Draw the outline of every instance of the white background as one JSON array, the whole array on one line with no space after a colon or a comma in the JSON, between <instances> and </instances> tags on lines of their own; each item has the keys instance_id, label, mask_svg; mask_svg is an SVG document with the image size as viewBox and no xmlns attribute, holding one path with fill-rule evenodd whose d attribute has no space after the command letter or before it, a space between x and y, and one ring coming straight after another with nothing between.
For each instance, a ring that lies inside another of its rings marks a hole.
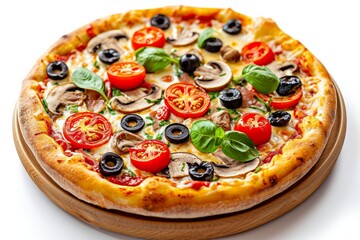
<instances>
[{"instance_id":1,"label":"white background","mask_svg":"<svg viewBox=\"0 0 360 240\"><path fill-rule=\"evenodd\" d=\"M345 99L347 110L347 136L340 156L331 174L316 192L301 205L278 219L255 229L225 239L336 239L359 239L360 205L360 154L359 150L360 94L360 49L360 14L356 1L346 0L338 1L280 0L276 1L256 0L219 1L211 0L202 1L174 0L161 1L121 0L64 0L58 1L18 0L0 2L0 84L1 88L0 127L0 153L1 157L0 172L1 195L0 200L0 214L2 221L0 228L0 239L25 239L32 240L50 239L55 240L71 239L82 240L103 239L134 239L94 228L73 217L55 205L36 186L23 168L15 149L12 134L12 115L22 81L36 61L48 48L54 42L63 35L98 18L132 9L155 7L167 5L187 5L213 7L230 7L249 16L264 16L273 18L283 30L300 41L320 59L335 79Z\"/></svg>"}]
</instances>

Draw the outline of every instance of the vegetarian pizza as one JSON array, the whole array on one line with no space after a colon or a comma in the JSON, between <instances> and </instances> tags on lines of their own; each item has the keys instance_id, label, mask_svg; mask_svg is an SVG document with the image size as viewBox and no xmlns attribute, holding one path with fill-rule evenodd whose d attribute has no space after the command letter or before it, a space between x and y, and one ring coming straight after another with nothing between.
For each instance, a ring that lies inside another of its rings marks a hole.
<instances>
[{"instance_id":1,"label":"vegetarian pizza","mask_svg":"<svg viewBox=\"0 0 360 240\"><path fill-rule=\"evenodd\" d=\"M18 104L18 117L23 137L42 168L59 186L79 199L103 208L141 215L168 218L196 218L235 212L248 209L282 192L298 181L316 164L327 142L335 118L336 97L332 81L326 69L312 53L298 41L283 32L271 19L250 17L228 9L199 8L179 6L133 11L113 15L96 20L62 37L39 59L23 82Z\"/></svg>"}]
</instances>

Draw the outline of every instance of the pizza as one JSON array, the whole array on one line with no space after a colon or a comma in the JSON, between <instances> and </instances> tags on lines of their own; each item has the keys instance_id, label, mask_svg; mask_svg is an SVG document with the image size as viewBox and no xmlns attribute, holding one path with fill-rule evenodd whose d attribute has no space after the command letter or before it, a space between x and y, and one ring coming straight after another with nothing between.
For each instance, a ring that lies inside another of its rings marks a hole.
<instances>
[{"instance_id":1,"label":"pizza","mask_svg":"<svg viewBox=\"0 0 360 240\"><path fill-rule=\"evenodd\" d=\"M330 135L336 112L336 96L332 80L324 66L305 46L282 31L273 20L261 17L250 17L228 9L202 8L177 6L153 9L135 10L98 19L62 37L39 59L23 82L17 108L20 128L23 137L39 164L55 183L78 199L102 208L153 217L190 219L236 212L254 207L284 191L304 177L319 159Z\"/></svg>"}]
</instances>

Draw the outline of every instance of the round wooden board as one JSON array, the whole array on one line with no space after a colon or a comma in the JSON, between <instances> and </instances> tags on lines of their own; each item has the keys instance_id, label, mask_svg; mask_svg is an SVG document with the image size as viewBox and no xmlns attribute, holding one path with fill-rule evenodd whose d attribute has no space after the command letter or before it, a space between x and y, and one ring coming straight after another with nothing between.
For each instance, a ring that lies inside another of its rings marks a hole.
<instances>
[{"instance_id":1,"label":"round wooden board","mask_svg":"<svg viewBox=\"0 0 360 240\"><path fill-rule=\"evenodd\" d=\"M317 189L330 173L340 153L345 138L346 128L346 112L344 102L339 90L336 86L338 100L336 120L327 145L321 157L318 162L307 175L294 185L284 192L257 206L248 210L235 213L211 217L185 220L181 219L178 220L146 217L130 214L118 211L113 211L100 208L82 201L62 189L45 173L26 144L22 136L19 126L17 115L17 109L15 108L13 123L13 134L16 148L23 165L30 176L40 189L55 203L69 213L82 220L90 224L113 232L141 238L154 239L196 239L194 238L204 239L228 236L242 232L257 227L283 215L297 206L305 200Z\"/></svg>"}]
</instances>

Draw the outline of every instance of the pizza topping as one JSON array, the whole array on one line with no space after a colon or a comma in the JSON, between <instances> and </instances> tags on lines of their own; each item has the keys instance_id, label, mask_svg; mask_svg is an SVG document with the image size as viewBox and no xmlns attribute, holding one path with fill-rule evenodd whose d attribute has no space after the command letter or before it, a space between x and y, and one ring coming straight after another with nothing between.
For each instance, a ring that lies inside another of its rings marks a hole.
<instances>
[{"instance_id":1,"label":"pizza topping","mask_svg":"<svg viewBox=\"0 0 360 240\"><path fill-rule=\"evenodd\" d=\"M220 49L221 56L226 62L235 63L239 61L241 57L240 52L227 45Z\"/></svg>"},{"instance_id":2,"label":"pizza topping","mask_svg":"<svg viewBox=\"0 0 360 240\"><path fill-rule=\"evenodd\" d=\"M123 160L118 154L111 152L107 152L102 156L100 161L99 164L99 169L101 174L105 176L117 175L120 174L124 165L124 161Z\"/></svg>"},{"instance_id":3,"label":"pizza topping","mask_svg":"<svg viewBox=\"0 0 360 240\"><path fill-rule=\"evenodd\" d=\"M199 181L211 181L213 178L214 174L214 170L213 165L209 162L201 161L203 162L197 163L188 163L189 169L189 176L190 176L192 180Z\"/></svg>"},{"instance_id":4,"label":"pizza topping","mask_svg":"<svg viewBox=\"0 0 360 240\"><path fill-rule=\"evenodd\" d=\"M207 51L212 53L216 53L219 52L223 45L222 41L218 38L217 38L211 37L213 38L209 38L204 41L203 48Z\"/></svg>"},{"instance_id":5,"label":"pizza topping","mask_svg":"<svg viewBox=\"0 0 360 240\"><path fill-rule=\"evenodd\" d=\"M66 84L53 87L49 92L46 98L47 108L50 113L54 115L62 115L65 106L74 105L78 106L82 104L86 98L86 94L84 93L83 89L78 88L76 85L69 83L71 84Z\"/></svg>"},{"instance_id":6,"label":"pizza topping","mask_svg":"<svg viewBox=\"0 0 360 240\"><path fill-rule=\"evenodd\" d=\"M113 136L111 142L111 146L114 150L115 152L119 154L123 154L128 153L130 148L135 146L141 142L145 140L144 138L139 135L130 132L125 130L121 130L123 131L116 132Z\"/></svg>"},{"instance_id":7,"label":"pizza topping","mask_svg":"<svg viewBox=\"0 0 360 240\"><path fill-rule=\"evenodd\" d=\"M291 116L288 112L279 110L280 111L276 111L270 114L269 119L270 124L273 126L277 126L281 127L282 126L286 126L289 122L291 120Z\"/></svg>"},{"instance_id":8,"label":"pizza topping","mask_svg":"<svg viewBox=\"0 0 360 240\"><path fill-rule=\"evenodd\" d=\"M264 42L251 42L243 47L241 53L243 61L249 63L251 62L257 65L261 65L261 66L269 64L275 60L275 56L271 48Z\"/></svg>"},{"instance_id":9,"label":"pizza topping","mask_svg":"<svg viewBox=\"0 0 360 240\"><path fill-rule=\"evenodd\" d=\"M146 71L146 72L150 72L150 73L165 69L166 67L172 63L178 64L178 60L174 58L171 57L164 49L152 47L144 47L146 48L141 48L136 51L135 53L136 61L140 64L145 67Z\"/></svg>"},{"instance_id":10,"label":"pizza topping","mask_svg":"<svg viewBox=\"0 0 360 240\"><path fill-rule=\"evenodd\" d=\"M198 33L191 31L189 26L187 25L183 26L177 26L177 32L175 36L169 37L166 38L167 42L176 47L185 46L189 45L193 43L198 39L199 35Z\"/></svg>"},{"instance_id":11,"label":"pizza topping","mask_svg":"<svg viewBox=\"0 0 360 240\"><path fill-rule=\"evenodd\" d=\"M144 81L146 74L145 68L142 66L134 62L119 62L111 65L107 70L107 74L111 85L121 90L126 91L134 89L140 86Z\"/></svg>"},{"instance_id":12,"label":"pizza topping","mask_svg":"<svg viewBox=\"0 0 360 240\"><path fill-rule=\"evenodd\" d=\"M169 28L171 23L169 18L165 15L161 14L156 14L158 15L153 16L150 21L150 24L155 27L159 28L163 30L165 30Z\"/></svg>"},{"instance_id":13,"label":"pizza topping","mask_svg":"<svg viewBox=\"0 0 360 240\"><path fill-rule=\"evenodd\" d=\"M53 80L61 80L66 78L68 74L68 67L64 62L60 61L56 61L49 63L46 68L46 70L47 76Z\"/></svg>"},{"instance_id":14,"label":"pizza topping","mask_svg":"<svg viewBox=\"0 0 360 240\"><path fill-rule=\"evenodd\" d=\"M194 72L196 84L209 91L218 91L226 87L227 84L231 81L232 77L232 71L230 67L225 63L221 61L216 60L212 60L206 64L197 68Z\"/></svg>"},{"instance_id":15,"label":"pizza topping","mask_svg":"<svg viewBox=\"0 0 360 240\"><path fill-rule=\"evenodd\" d=\"M133 35L131 41L133 49L136 50L140 48L150 46L160 48L164 47L165 43L165 38L164 33L161 29L154 27L146 27L136 31Z\"/></svg>"},{"instance_id":16,"label":"pizza topping","mask_svg":"<svg viewBox=\"0 0 360 240\"><path fill-rule=\"evenodd\" d=\"M141 89L137 89L132 91L122 92L122 96L118 96L113 98L111 102L111 106L114 110L125 113L130 113L139 112L152 106L162 97L162 92L160 88L156 85L152 85L151 89L149 93L144 93Z\"/></svg>"},{"instance_id":17,"label":"pizza topping","mask_svg":"<svg viewBox=\"0 0 360 240\"><path fill-rule=\"evenodd\" d=\"M169 108L165 105L164 105L160 107L156 110L154 117L156 118L154 119L161 120L168 120L170 116L170 112Z\"/></svg>"},{"instance_id":18,"label":"pizza topping","mask_svg":"<svg viewBox=\"0 0 360 240\"><path fill-rule=\"evenodd\" d=\"M228 111L224 110L219 110L221 111L216 111L215 113L211 115L210 120L218 126L227 131L231 130L231 117Z\"/></svg>"},{"instance_id":19,"label":"pizza topping","mask_svg":"<svg viewBox=\"0 0 360 240\"><path fill-rule=\"evenodd\" d=\"M114 49L104 49L98 53L99 58L101 61L102 62L106 64L112 64L116 62L120 59L120 55L118 51Z\"/></svg>"},{"instance_id":20,"label":"pizza topping","mask_svg":"<svg viewBox=\"0 0 360 240\"><path fill-rule=\"evenodd\" d=\"M281 75L293 75L293 73L297 72L299 69L298 65L294 62L292 61L288 61L290 62L285 62L278 66L277 65L276 71L280 72Z\"/></svg>"},{"instance_id":21,"label":"pizza topping","mask_svg":"<svg viewBox=\"0 0 360 240\"><path fill-rule=\"evenodd\" d=\"M127 35L122 31L120 30L111 30L104 32L96 36L90 40L87 46L87 50L91 53L94 53L102 49L113 49L117 50L120 54L124 51L121 47L120 42L121 39L128 39Z\"/></svg>"},{"instance_id":22,"label":"pizza topping","mask_svg":"<svg viewBox=\"0 0 360 240\"><path fill-rule=\"evenodd\" d=\"M125 115L121 120L121 126L123 129L133 133L137 133L138 132L145 126L145 122L142 117L136 114L127 114L129 115Z\"/></svg>"},{"instance_id":23,"label":"pizza topping","mask_svg":"<svg viewBox=\"0 0 360 240\"><path fill-rule=\"evenodd\" d=\"M300 78L296 76L284 76L280 78L280 82L278 87L276 90L277 93L281 96L287 96L292 94L296 92L296 90L300 88L302 85Z\"/></svg>"},{"instance_id":24,"label":"pizza topping","mask_svg":"<svg viewBox=\"0 0 360 240\"><path fill-rule=\"evenodd\" d=\"M189 130L185 125L178 123L174 123L169 125L165 128L165 136L167 140L171 143L177 144L186 142L189 138Z\"/></svg>"},{"instance_id":25,"label":"pizza topping","mask_svg":"<svg viewBox=\"0 0 360 240\"><path fill-rule=\"evenodd\" d=\"M90 149L98 147L106 143L110 140L112 133L112 126L110 122L103 116L99 114L95 113L87 112L80 112L72 115L66 119L63 128L63 132L65 139L69 141L73 147L78 148L83 148Z\"/></svg>"},{"instance_id":26,"label":"pizza topping","mask_svg":"<svg viewBox=\"0 0 360 240\"><path fill-rule=\"evenodd\" d=\"M229 89L222 90L219 95L219 97L221 104L225 107L230 109L234 109L239 108L242 104L242 97L241 93L238 89L234 88L227 88Z\"/></svg>"},{"instance_id":27,"label":"pizza topping","mask_svg":"<svg viewBox=\"0 0 360 240\"><path fill-rule=\"evenodd\" d=\"M234 35L240 33L242 29L242 25L240 21L237 19L232 19L230 20L229 20L224 24L222 28L224 32L228 33L229 34Z\"/></svg>"},{"instance_id":28,"label":"pizza topping","mask_svg":"<svg viewBox=\"0 0 360 240\"><path fill-rule=\"evenodd\" d=\"M188 163L199 163L202 161L195 155L190 153L184 152L176 152L171 154L171 160L169 164L168 165L169 173L170 177L177 178L179 178L184 177L189 175L189 167Z\"/></svg>"},{"instance_id":29,"label":"pizza topping","mask_svg":"<svg viewBox=\"0 0 360 240\"><path fill-rule=\"evenodd\" d=\"M189 53L186 53L180 57L179 63L180 67L181 70L187 73L193 73L201 64L200 60L197 55Z\"/></svg>"}]
</instances>

